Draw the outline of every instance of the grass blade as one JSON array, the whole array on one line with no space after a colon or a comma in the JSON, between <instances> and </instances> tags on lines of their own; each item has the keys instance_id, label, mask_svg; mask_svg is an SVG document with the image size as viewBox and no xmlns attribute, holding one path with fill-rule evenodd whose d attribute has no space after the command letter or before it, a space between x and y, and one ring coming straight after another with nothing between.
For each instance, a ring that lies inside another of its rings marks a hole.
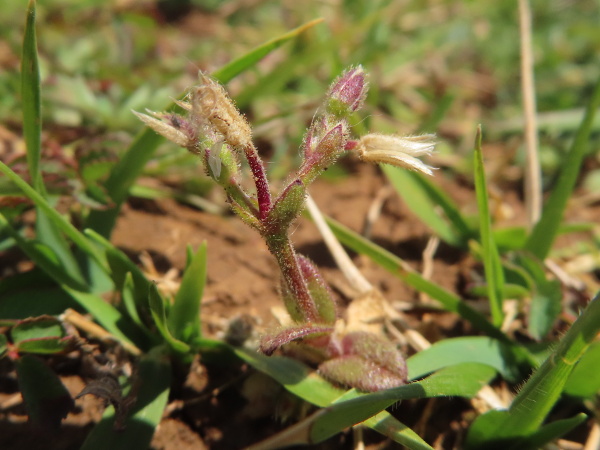
<instances>
[{"instance_id":1,"label":"grass blade","mask_svg":"<svg viewBox=\"0 0 600 450\"><path fill-rule=\"evenodd\" d=\"M46 193L40 165L41 157L41 95L40 78L37 48L37 40L35 27L36 13L36 5L35 0L30 0L28 4L22 51L21 78L21 89L23 120L23 133L25 141L27 162L32 185L35 190L45 197ZM62 237L55 225L38 206L36 218L36 238L51 248L60 260L62 268L72 279L83 279L79 267L69 248L68 242Z\"/></svg>"},{"instance_id":2,"label":"grass blade","mask_svg":"<svg viewBox=\"0 0 600 450\"><path fill-rule=\"evenodd\" d=\"M158 330L165 340L174 351L182 355L188 355L190 351L190 346L187 344L175 338L171 332L168 325L164 301L155 284L150 284L149 299L150 311L153 319Z\"/></svg>"},{"instance_id":3,"label":"grass blade","mask_svg":"<svg viewBox=\"0 0 600 450\"><path fill-rule=\"evenodd\" d=\"M381 168L404 201L411 210L415 214L443 240L453 246L464 247L469 239L473 237L474 233L460 213L457 207L448 196L423 176L419 174L387 165L382 165ZM437 213L438 205L443 210L449 222Z\"/></svg>"},{"instance_id":4,"label":"grass blade","mask_svg":"<svg viewBox=\"0 0 600 450\"><path fill-rule=\"evenodd\" d=\"M122 203L125 199L131 187L142 171L147 162L151 159L158 145L163 142L163 137L146 127L137 137L113 168L105 186L106 192L114 203L114 207L103 210L95 210L91 212L86 221L85 227L93 229L104 237L109 237L112 231ZM269 53L307 29L319 23L323 19L317 19L297 28L254 49L211 74L216 79L221 83L225 84L237 75L253 66ZM173 110L173 104L166 109Z\"/></svg>"},{"instance_id":5,"label":"grass blade","mask_svg":"<svg viewBox=\"0 0 600 450\"><path fill-rule=\"evenodd\" d=\"M67 390L57 375L40 359L32 355L24 355L16 360L17 378L31 421L42 428L58 428L61 421L73 407L73 401Z\"/></svg>"},{"instance_id":6,"label":"grass blade","mask_svg":"<svg viewBox=\"0 0 600 450\"><path fill-rule=\"evenodd\" d=\"M5 232L13 238L21 250L40 268L49 276L59 284L64 284L75 289L86 291L88 287L82 277L75 278L65 269L61 261L52 248L40 242L34 241L29 241L24 238L15 230L10 225L7 219L0 212L0 231Z\"/></svg>"},{"instance_id":7,"label":"grass blade","mask_svg":"<svg viewBox=\"0 0 600 450\"><path fill-rule=\"evenodd\" d=\"M43 192L43 184L40 167L41 151L41 122L40 79L37 49L37 41L35 28L36 10L35 0L30 0L27 9L27 16L24 34L21 72L21 89L23 116L23 133L26 145L28 167L33 187L39 192Z\"/></svg>"},{"instance_id":8,"label":"grass blade","mask_svg":"<svg viewBox=\"0 0 600 450\"><path fill-rule=\"evenodd\" d=\"M0 161L0 172L4 173L28 198L33 201L40 210L68 237L83 251L95 260L104 271L108 272L106 261L103 256L94 245L91 244L87 238L53 208L44 198L41 194L37 192L8 167L4 163Z\"/></svg>"},{"instance_id":9,"label":"grass blade","mask_svg":"<svg viewBox=\"0 0 600 450\"><path fill-rule=\"evenodd\" d=\"M459 396L469 398L475 396L480 389L487 384L497 372L491 367L475 363L465 363L443 369L422 380L395 388L368 394L362 394L355 391L350 391L331 405L324 414L317 416L311 431L311 442L318 443L330 437L348 427L360 423L395 403L402 400L418 398L427 398L445 396Z\"/></svg>"},{"instance_id":10,"label":"grass blade","mask_svg":"<svg viewBox=\"0 0 600 450\"><path fill-rule=\"evenodd\" d=\"M206 280L207 266L206 267L207 253L207 245L205 241L194 255L188 248L190 254L189 263L183 275L180 287L175 297L174 302L171 308L168 321L169 325L169 329L173 331L175 337L183 341L187 342L200 336L200 304Z\"/></svg>"},{"instance_id":11,"label":"grass blade","mask_svg":"<svg viewBox=\"0 0 600 450\"><path fill-rule=\"evenodd\" d=\"M478 126L477 131L474 155L474 173L476 193L478 207L485 276L488 288L488 295L492 317L493 324L497 327L501 327L503 320L503 314L502 305L504 297L503 287L504 285L504 278L500 259L492 231L491 222L491 217L489 209L487 187L481 147L481 141L482 137L481 126Z\"/></svg>"},{"instance_id":12,"label":"grass blade","mask_svg":"<svg viewBox=\"0 0 600 450\"><path fill-rule=\"evenodd\" d=\"M540 259L545 259L548 255L558 231L568 200L571 196L580 171L593 123L595 112L600 106L600 78L596 85L586 109L585 115L581 123L569 152L565 159L557 182L544 206L542 216L535 226L525 245L525 249L531 252Z\"/></svg>"},{"instance_id":13,"label":"grass blade","mask_svg":"<svg viewBox=\"0 0 600 450\"><path fill-rule=\"evenodd\" d=\"M226 83L247 69L253 66L270 53L288 41L296 37L307 30L324 21L321 17L308 22L276 38L270 40L262 44L241 57L227 64L211 75L221 83Z\"/></svg>"},{"instance_id":14,"label":"grass blade","mask_svg":"<svg viewBox=\"0 0 600 450\"><path fill-rule=\"evenodd\" d=\"M396 419L386 411L383 411L362 423L367 426L398 443L412 450L432 450L434 449L421 438L411 429Z\"/></svg>"},{"instance_id":15,"label":"grass blade","mask_svg":"<svg viewBox=\"0 0 600 450\"><path fill-rule=\"evenodd\" d=\"M600 332L600 293L590 303L586 309L567 332L554 351L526 383L515 398L508 411L494 411L485 414L476 419L467 438L467 448L492 448L502 442L504 448L508 448L507 444L511 441L515 442L533 435L537 431L560 396L571 372L584 353Z\"/></svg>"}]
</instances>

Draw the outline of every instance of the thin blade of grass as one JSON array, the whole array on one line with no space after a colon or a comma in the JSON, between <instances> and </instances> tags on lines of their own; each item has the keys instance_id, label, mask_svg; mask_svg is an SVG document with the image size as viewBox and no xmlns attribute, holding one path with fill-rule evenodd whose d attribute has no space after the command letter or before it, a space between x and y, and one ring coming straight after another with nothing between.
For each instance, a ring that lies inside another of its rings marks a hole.
<instances>
[{"instance_id":1,"label":"thin blade of grass","mask_svg":"<svg viewBox=\"0 0 600 450\"><path fill-rule=\"evenodd\" d=\"M467 448L486 448L493 443L515 441L528 438L537 431L560 396L571 372L584 353L600 332L600 293L590 303L560 341L555 349L522 388L512 403L508 411L503 412L493 411L478 417L474 423L467 438Z\"/></svg>"},{"instance_id":2,"label":"thin blade of grass","mask_svg":"<svg viewBox=\"0 0 600 450\"><path fill-rule=\"evenodd\" d=\"M415 382L399 387L373 393L363 394L353 391L336 400L324 413L315 417L315 422L311 431L311 442L316 443L321 442L348 427L364 421L400 400L446 396L457 396L471 398L495 376L496 372L492 367L475 363L465 363L445 368L420 381Z\"/></svg>"},{"instance_id":3,"label":"thin blade of grass","mask_svg":"<svg viewBox=\"0 0 600 450\"><path fill-rule=\"evenodd\" d=\"M504 287L504 278L498 250L494 241L494 236L492 232L491 219L489 208L487 187L482 154L481 143L482 137L481 126L478 126L477 131L474 155L474 173L476 194L479 214L480 231L482 246L485 276L488 288L488 295L492 317L493 324L498 328L502 325L504 314L503 315L502 305L504 298L503 285Z\"/></svg>"},{"instance_id":4,"label":"thin blade of grass","mask_svg":"<svg viewBox=\"0 0 600 450\"><path fill-rule=\"evenodd\" d=\"M243 56L227 64L211 75L221 83L226 83L244 71L248 68L253 66L270 53L286 42L296 37L307 30L318 24L323 22L324 18L319 18L308 22L276 38L270 40L262 44Z\"/></svg>"},{"instance_id":5,"label":"thin blade of grass","mask_svg":"<svg viewBox=\"0 0 600 450\"><path fill-rule=\"evenodd\" d=\"M98 263L101 268L106 272L108 272L106 261L103 256L94 245L89 242L87 238L70 223L38 193L0 160L0 172L4 173L29 199L33 201L36 205L52 222L57 227L76 245Z\"/></svg>"},{"instance_id":6,"label":"thin blade of grass","mask_svg":"<svg viewBox=\"0 0 600 450\"><path fill-rule=\"evenodd\" d=\"M34 263L59 284L64 284L75 289L85 291L88 287L82 277L75 278L65 269L61 261L52 248L40 242L27 240L11 227L7 219L0 212L0 231L4 232L11 236L20 248Z\"/></svg>"},{"instance_id":7,"label":"thin blade of grass","mask_svg":"<svg viewBox=\"0 0 600 450\"><path fill-rule=\"evenodd\" d=\"M383 411L362 423L367 426L394 441L412 450L433 450L433 448L428 444L414 431L399 421L386 411Z\"/></svg>"},{"instance_id":8,"label":"thin blade of grass","mask_svg":"<svg viewBox=\"0 0 600 450\"><path fill-rule=\"evenodd\" d=\"M41 130L42 126L41 111L41 92L35 23L36 19L36 0L30 0L28 4L22 51L21 78L21 89L23 120L23 133L26 146L26 156L32 187L45 198L46 194L40 165L41 157ZM83 279L78 265L69 248L68 242L62 236L56 226L38 206L36 210L36 238L52 249L60 260L64 272L74 279Z\"/></svg>"},{"instance_id":9,"label":"thin blade of grass","mask_svg":"<svg viewBox=\"0 0 600 450\"><path fill-rule=\"evenodd\" d=\"M86 221L86 228L91 228L104 237L109 237L112 231L122 203L125 199L131 187L142 171L147 162L151 159L156 149L163 141L162 137L147 127L137 137L113 168L105 186L106 191L114 203L114 207L103 210L95 210L91 212ZM223 84L244 71L252 67L259 61L271 52L304 31L322 21L322 19L316 19L277 38L271 40L259 46L210 75ZM166 110L174 109L173 103Z\"/></svg>"},{"instance_id":10,"label":"thin blade of grass","mask_svg":"<svg viewBox=\"0 0 600 450\"><path fill-rule=\"evenodd\" d=\"M30 0L28 4L26 21L24 33L21 71L21 88L23 119L23 133L26 146L27 163L33 186L38 192L43 192L43 184L40 167L41 151L41 122L40 79L37 49L37 41L35 28L36 12L36 0Z\"/></svg>"},{"instance_id":11,"label":"thin blade of grass","mask_svg":"<svg viewBox=\"0 0 600 450\"><path fill-rule=\"evenodd\" d=\"M193 253L189 250L190 259L182 278L180 286L170 310L168 322L169 329L173 331L175 337L185 342L190 342L190 340L200 337L200 304L206 280L207 266L206 268L207 252L207 245L205 241L199 248L197 252Z\"/></svg>"},{"instance_id":12,"label":"thin blade of grass","mask_svg":"<svg viewBox=\"0 0 600 450\"><path fill-rule=\"evenodd\" d=\"M151 284L149 294L149 304L152 317L158 330L163 337L166 343L176 352L182 355L187 355L190 351L190 346L187 344L175 338L169 328L167 318L164 301L155 284Z\"/></svg>"},{"instance_id":13,"label":"thin blade of grass","mask_svg":"<svg viewBox=\"0 0 600 450\"><path fill-rule=\"evenodd\" d=\"M542 260L548 256L563 217L567 202L571 196L580 172L582 162L585 155L595 113L600 106L600 78L596 85L586 109L585 115L578 129L574 140L564 162L557 182L544 206L542 216L533 229L525 245L525 249L529 251Z\"/></svg>"},{"instance_id":14,"label":"thin blade of grass","mask_svg":"<svg viewBox=\"0 0 600 450\"><path fill-rule=\"evenodd\" d=\"M563 436L587 420L588 416L584 413L580 413L573 417L565 419L557 420L547 425L543 426L537 431L532 434L524 443L520 443L510 449L511 450L517 450L525 448L544 448L545 445Z\"/></svg>"},{"instance_id":15,"label":"thin blade of grass","mask_svg":"<svg viewBox=\"0 0 600 450\"><path fill-rule=\"evenodd\" d=\"M156 348L142 357L137 375L139 386L132 412L124 423L124 430L114 430L115 412L112 406L106 410L101 421L92 429L83 445L81 450L125 450L149 448L152 437L161 419L168 400L171 381L171 367L168 357L163 354L164 350L160 348Z\"/></svg>"},{"instance_id":16,"label":"thin blade of grass","mask_svg":"<svg viewBox=\"0 0 600 450\"><path fill-rule=\"evenodd\" d=\"M381 168L399 194L414 214L418 216L425 224L433 230L436 235L449 244L460 247L464 247L469 239L473 237L474 233L460 213L458 208L449 197L422 175L387 165L382 165ZM437 212L438 206L443 210L448 220L440 216Z\"/></svg>"}]
</instances>

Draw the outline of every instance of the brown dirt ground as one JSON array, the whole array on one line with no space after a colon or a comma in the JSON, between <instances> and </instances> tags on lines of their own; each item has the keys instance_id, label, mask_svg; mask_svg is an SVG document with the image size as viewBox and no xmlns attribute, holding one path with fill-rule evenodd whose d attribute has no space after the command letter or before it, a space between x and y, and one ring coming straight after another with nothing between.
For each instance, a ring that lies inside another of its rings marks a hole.
<instances>
[{"instance_id":1,"label":"brown dirt ground","mask_svg":"<svg viewBox=\"0 0 600 450\"><path fill-rule=\"evenodd\" d=\"M113 242L139 262L144 251L150 255L152 264L142 264L164 290L177 285L178 276L166 273L175 268L180 275L185 262L185 245L196 247L206 240L208 244L208 282L202 305L202 320L206 336L222 337L232 320L241 317L253 324L256 334L277 324L273 309L281 306L277 293L278 273L274 260L257 234L231 215L216 216L168 200L154 201L131 199L124 207L113 235ZM241 448L257 442L283 428L306 411L270 380L243 366L236 368L196 364L192 366L191 375L175 374L181 383L173 389L169 405L152 443L153 449L222 449ZM0 372L0 422L0 449L36 448L67 449L78 448L95 421L99 419L103 408L102 401L89 396L76 400L76 408L63 422L61 429L50 435L30 428L18 396L13 373ZM377 168L343 161L351 175L335 182L319 180L311 189L311 193L323 212L359 232L363 230L368 209L385 184L384 178ZM459 448L462 431L469 420L471 409L466 401L450 399L439 399L427 401L406 402L394 412L437 448ZM372 239L404 259L417 270L421 270L423 251L431 234L413 215L396 195L392 193L384 203L381 214L372 227ZM295 226L293 237L299 251L314 260L334 289L342 306L347 302L348 285L337 269L314 225L304 217ZM440 244L433 261L432 280L449 290L463 294L479 266L469 255ZM425 307L416 307L406 313L407 322L431 341L469 333L469 327L453 315ZM417 302L419 295L390 274L364 258L352 255L355 262L367 279L382 292L392 305L399 308L402 302ZM474 194L470 185L446 179L441 173L435 179L466 211L474 211ZM63 361L61 371L63 380L74 397L85 385L73 361L70 366ZM513 211L516 218L522 217L522 207L515 189L509 186L500 189L502 202ZM352 448L352 435L346 434L331 439L322 448ZM376 448L393 448L393 444L384 444L378 435L366 433L365 440ZM584 220L598 219L599 207L583 212ZM254 391L263 394L259 399L251 395ZM11 399L16 405L7 408Z\"/></svg>"}]
</instances>

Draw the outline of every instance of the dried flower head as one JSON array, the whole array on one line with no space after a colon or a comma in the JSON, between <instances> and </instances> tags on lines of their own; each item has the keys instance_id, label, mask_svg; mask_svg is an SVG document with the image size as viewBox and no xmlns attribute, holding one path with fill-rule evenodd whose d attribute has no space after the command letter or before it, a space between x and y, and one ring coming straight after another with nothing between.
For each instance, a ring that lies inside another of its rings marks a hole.
<instances>
[{"instance_id":1,"label":"dried flower head","mask_svg":"<svg viewBox=\"0 0 600 450\"><path fill-rule=\"evenodd\" d=\"M362 161L374 163L384 163L424 173L429 175L433 175L432 168L421 161L418 157L431 154L435 145L433 134L426 134L418 136L399 137L390 135L369 134L360 138L355 147L359 157Z\"/></svg>"},{"instance_id":2,"label":"dried flower head","mask_svg":"<svg viewBox=\"0 0 600 450\"><path fill-rule=\"evenodd\" d=\"M238 110L222 86L213 79L200 72L200 78L201 84L193 88L190 94L191 112L192 120L200 126L207 126L223 136L225 142L233 147L242 148L246 147L251 144L251 128L245 119Z\"/></svg>"}]
</instances>

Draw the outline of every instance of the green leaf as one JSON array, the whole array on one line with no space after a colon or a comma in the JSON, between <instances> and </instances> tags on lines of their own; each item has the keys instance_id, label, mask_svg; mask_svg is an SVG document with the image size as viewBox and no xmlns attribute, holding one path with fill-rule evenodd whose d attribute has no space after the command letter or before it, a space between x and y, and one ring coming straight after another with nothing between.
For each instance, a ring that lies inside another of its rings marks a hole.
<instances>
[{"instance_id":1,"label":"green leaf","mask_svg":"<svg viewBox=\"0 0 600 450\"><path fill-rule=\"evenodd\" d=\"M81 309L77 303L64 291L54 284L50 286L43 283L36 283L37 277L24 277L26 281L33 281L29 286L15 286L15 288L4 291L0 288L0 321L10 321L15 322L19 319L24 319L33 316L37 316L46 314L51 315L60 315L68 308ZM6 280L1 280L0 285Z\"/></svg>"},{"instance_id":2,"label":"green leaf","mask_svg":"<svg viewBox=\"0 0 600 450\"><path fill-rule=\"evenodd\" d=\"M21 90L23 114L23 130L26 146L26 153L29 172L34 190L42 196L46 195L40 163L41 159L41 93L39 68L37 50L37 41L35 28L36 8L35 1L31 0L28 5L24 35L21 74ZM71 252L68 243L61 235L56 225L46 214L40 206L36 204L37 208L36 221L36 238L52 249L59 259L64 272L74 279L82 281L82 276L76 261Z\"/></svg>"},{"instance_id":3,"label":"green leaf","mask_svg":"<svg viewBox=\"0 0 600 450\"><path fill-rule=\"evenodd\" d=\"M22 320L11 329L11 336L16 349L20 353L52 354L70 351L75 348L76 343L75 336L68 336L62 326L61 322L55 318L50 316L42 316L33 318Z\"/></svg>"},{"instance_id":4,"label":"green leaf","mask_svg":"<svg viewBox=\"0 0 600 450\"><path fill-rule=\"evenodd\" d=\"M313 404L320 407L326 407L342 395L344 391L335 387L298 361L283 357L268 357L243 349L235 348L231 350L241 359L256 369L270 376L284 386L288 391ZM397 442L407 445L411 444L410 448L421 449L430 449L430 447L410 429L392 417L387 412L383 411L374 418L368 420L365 424L372 427L384 435ZM299 433L303 442L309 442L310 422Z\"/></svg>"},{"instance_id":5,"label":"green leaf","mask_svg":"<svg viewBox=\"0 0 600 450\"><path fill-rule=\"evenodd\" d=\"M91 212L86 221L86 228L91 228L104 237L108 237L112 231L122 203L125 199L131 187L142 171L147 162L151 159L158 145L164 141L162 137L147 127L136 138L114 167L105 185L108 194L114 203L115 207L102 210L95 210ZM211 74L213 78L224 84L240 73L252 67L263 57L300 33L320 22L320 18L299 27L254 49ZM171 110L175 108L173 104L166 109Z\"/></svg>"},{"instance_id":6,"label":"green leaf","mask_svg":"<svg viewBox=\"0 0 600 450\"><path fill-rule=\"evenodd\" d=\"M502 412L494 411L484 414L476 419L467 437L467 448L487 448L500 442L505 443L529 437L538 430L549 412L560 396L567 380L574 367L597 336L600 329L600 294L590 302L587 308L567 332L556 348L522 388L513 401L508 411Z\"/></svg>"},{"instance_id":7,"label":"green leaf","mask_svg":"<svg viewBox=\"0 0 600 450\"><path fill-rule=\"evenodd\" d=\"M241 348L234 348L233 350L238 357L256 369L272 377L289 391L299 397L304 399L317 406L322 407L328 406L331 402L343 394L343 390L336 388L312 371L305 365L298 361L285 357L273 356L269 357Z\"/></svg>"},{"instance_id":8,"label":"green leaf","mask_svg":"<svg viewBox=\"0 0 600 450\"><path fill-rule=\"evenodd\" d=\"M521 266L528 274L533 284L531 288L531 305L529 313L528 330L533 337L539 340L543 339L551 330L562 308L562 294L560 281L547 279L545 269L543 263L522 253L516 254L515 262Z\"/></svg>"},{"instance_id":9,"label":"green leaf","mask_svg":"<svg viewBox=\"0 0 600 450\"><path fill-rule=\"evenodd\" d=\"M589 137L591 132L594 116L600 105L600 79L599 79L592 94L585 113L569 152L565 160L561 165L562 168L557 182L544 206L542 216L535 226L524 248L531 252L541 260L545 259L548 255L558 231L567 203L571 196L580 172L582 162L587 150Z\"/></svg>"},{"instance_id":10,"label":"green leaf","mask_svg":"<svg viewBox=\"0 0 600 450\"><path fill-rule=\"evenodd\" d=\"M489 209L487 187L481 147L481 125L477 130L476 141L474 155L474 172L477 201L479 213L480 231L482 245L485 276L488 288L488 295L493 322L496 327L501 327L503 320L503 314L502 305L504 298L503 285L504 287L504 279L501 262L492 232L491 221L491 215Z\"/></svg>"},{"instance_id":11,"label":"green leaf","mask_svg":"<svg viewBox=\"0 0 600 450\"><path fill-rule=\"evenodd\" d=\"M16 363L17 377L19 385L30 419L39 425L49 427L58 428L62 420L74 406L71 396L58 377L43 361L32 355L25 355L17 359Z\"/></svg>"},{"instance_id":12,"label":"green leaf","mask_svg":"<svg viewBox=\"0 0 600 450\"><path fill-rule=\"evenodd\" d=\"M520 368L528 367L528 360L524 359L520 353L513 350L515 346L492 338L481 336L470 336L466 337L450 338L434 343L431 347L416 354L407 359L409 379L415 379L445 367L466 363L477 363L487 365L497 370L505 379L515 382L522 378L522 372Z\"/></svg>"},{"instance_id":13,"label":"green leaf","mask_svg":"<svg viewBox=\"0 0 600 450\"><path fill-rule=\"evenodd\" d=\"M4 173L28 198L33 201L40 210L68 237L85 253L97 262L102 269L108 272L106 262L100 252L91 244L87 238L70 223L52 206L37 192L8 167L4 163L0 161L0 172ZM6 220L4 218L2 226L6 224Z\"/></svg>"},{"instance_id":14,"label":"green leaf","mask_svg":"<svg viewBox=\"0 0 600 450\"><path fill-rule=\"evenodd\" d=\"M151 287L153 283L149 281L140 269L126 254L100 235L92 230L88 229L84 231L87 236L105 250L106 259L110 270L110 276L117 290L121 292L125 308L129 316L146 334L151 336L148 327L152 324L144 322L143 318L151 316L148 303L148 298ZM154 344L158 344L157 340Z\"/></svg>"},{"instance_id":15,"label":"green leaf","mask_svg":"<svg viewBox=\"0 0 600 450\"><path fill-rule=\"evenodd\" d=\"M205 241L190 259L182 278L180 287L175 297L174 302L170 311L168 323L169 329L173 331L175 337L185 342L189 342L193 339L200 337L200 304L206 280L206 275L207 245Z\"/></svg>"},{"instance_id":16,"label":"green leaf","mask_svg":"<svg viewBox=\"0 0 600 450\"><path fill-rule=\"evenodd\" d=\"M501 253L513 250L519 250L523 248L527 239L527 230L523 227L518 227L504 227L492 230L493 234L493 239Z\"/></svg>"},{"instance_id":17,"label":"green leaf","mask_svg":"<svg viewBox=\"0 0 600 450\"><path fill-rule=\"evenodd\" d=\"M525 448L542 448L547 444L563 436L584 422L585 422L588 417L585 413L581 413L573 417L555 421L547 425L543 426L537 431L531 434L524 442L513 445L512 450L517 450Z\"/></svg>"},{"instance_id":18,"label":"green leaf","mask_svg":"<svg viewBox=\"0 0 600 450\"><path fill-rule=\"evenodd\" d=\"M411 210L415 214L443 240L453 246L464 247L467 241L474 236L474 232L460 213L458 208L446 194L434 185L425 177L419 174L387 165L382 165L381 168L404 201ZM440 206L447 218L442 218L437 211Z\"/></svg>"},{"instance_id":19,"label":"green leaf","mask_svg":"<svg viewBox=\"0 0 600 450\"><path fill-rule=\"evenodd\" d=\"M308 22L276 38L272 39L257 47L241 57L234 60L224 66L211 75L222 84L226 83L249 68L254 66L262 59L270 53L288 41L296 37L316 25L324 21L321 17Z\"/></svg>"},{"instance_id":20,"label":"green leaf","mask_svg":"<svg viewBox=\"0 0 600 450\"><path fill-rule=\"evenodd\" d=\"M155 284L151 284L149 294L149 304L152 317L158 330L168 345L176 352L184 355L190 353L190 346L187 344L173 337L173 336L169 329L166 314L164 301Z\"/></svg>"},{"instance_id":21,"label":"green leaf","mask_svg":"<svg viewBox=\"0 0 600 450\"><path fill-rule=\"evenodd\" d=\"M600 371L600 342L595 342L588 349L573 370L566 383L564 392L569 395L577 397L587 398L591 397L600 391L600 377L597 375Z\"/></svg>"},{"instance_id":22,"label":"green leaf","mask_svg":"<svg viewBox=\"0 0 600 450\"><path fill-rule=\"evenodd\" d=\"M41 122L40 79L37 49L37 42L35 26L36 14L36 4L34 0L30 0L28 5L23 44L23 50L21 68L21 90L23 114L23 131L27 152L27 160L29 172L35 189L39 192L44 192L40 167L41 151Z\"/></svg>"},{"instance_id":23,"label":"green leaf","mask_svg":"<svg viewBox=\"0 0 600 450\"><path fill-rule=\"evenodd\" d=\"M136 400L129 417L124 424L124 430L114 430L114 424L115 412L112 406L107 408L102 419L93 429L82 446L82 450L125 450L149 448L150 442L157 426L160 422L168 400L171 381L171 366L168 358L160 348L154 348L140 360L138 375L139 389L136 395Z\"/></svg>"},{"instance_id":24,"label":"green leaf","mask_svg":"<svg viewBox=\"0 0 600 450\"><path fill-rule=\"evenodd\" d=\"M395 388L368 394L361 394L355 391L350 391L328 408L324 414L317 416L311 431L311 442L320 442L350 426L352 426L365 420L397 402L406 399L451 396L472 397L495 376L496 371L491 367L475 363L465 363L445 368L422 380Z\"/></svg>"},{"instance_id":25,"label":"green leaf","mask_svg":"<svg viewBox=\"0 0 600 450\"><path fill-rule=\"evenodd\" d=\"M141 328L145 328L145 326L142 322L139 315L136 307L135 292L134 282L132 276L131 272L127 272L124 279L123 286L121 290L122 300L126 310L129 316L132 320L135 323Z\"/></svg>"},{"instance_id":26,"label":"green leaf","mask_svg":"<svg viewBox=\"0 0 600 450\"><path fill-rule=\"evenodd\" d=\"M52 248L38 241L27 240L24 238L12 228L4 216L0 212L0 229L10 235L17 243L20 249L48 275L58 283L67 285L73 288L78 289L83 291L87 289L86 283L81 276L74 278L66 269Z\"/></svg>"}]
</instances>

